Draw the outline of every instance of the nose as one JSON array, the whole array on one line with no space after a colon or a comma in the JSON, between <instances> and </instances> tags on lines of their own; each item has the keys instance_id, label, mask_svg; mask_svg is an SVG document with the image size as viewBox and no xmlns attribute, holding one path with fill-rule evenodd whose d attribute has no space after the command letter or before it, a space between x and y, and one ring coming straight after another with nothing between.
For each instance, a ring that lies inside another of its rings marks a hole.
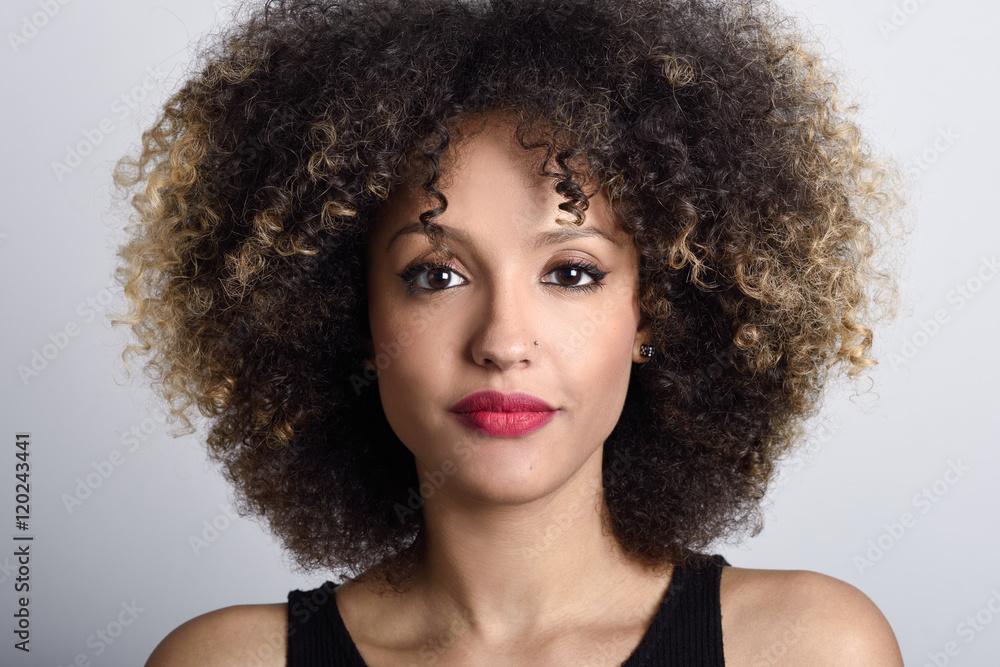
<instances>
[{"instance_id":1,"label":"nose","mask_svg":"<svg viewBox=\"0 0 1000 667\"><path fill-rule=\"evenodd\" d=\"M476 319L481 323L473 332L472 351L475 362L483 366L493 365L502 370L507 370L521 364L529 364L536 358L539 347L534 343L540 339L538 309L529 290L516 290L508 284L502 287L492 286L484 292L483 303L477 305L482 311L483 316Z\"/></svg>"}]
</instances>

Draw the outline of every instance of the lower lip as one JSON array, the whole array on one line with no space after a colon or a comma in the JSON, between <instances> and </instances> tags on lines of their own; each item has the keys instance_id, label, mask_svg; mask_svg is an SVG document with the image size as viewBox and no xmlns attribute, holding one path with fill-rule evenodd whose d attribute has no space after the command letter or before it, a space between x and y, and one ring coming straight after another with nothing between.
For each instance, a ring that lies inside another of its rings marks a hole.
<instances>
[{"instance_id":1,"label":"lower lip","mask_svg":"<svg viewBox=\"0 0 1000 667\"><path fill-rule=\"evenodd\" d=\"M459 413L452 413L459 422L486 435L507 438L520 437L531 433L541 428L554 418L558 410L542 412L494 412L482 411Z\"/></svg>"}]
</instances>

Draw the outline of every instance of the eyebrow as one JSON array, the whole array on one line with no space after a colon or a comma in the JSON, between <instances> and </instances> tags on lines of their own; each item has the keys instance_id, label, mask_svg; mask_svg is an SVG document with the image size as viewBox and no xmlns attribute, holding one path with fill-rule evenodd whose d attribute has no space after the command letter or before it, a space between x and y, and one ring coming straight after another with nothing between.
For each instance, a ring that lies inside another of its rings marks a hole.
<instances>
[{"instance_id":1,"label":"eyebrow","mask_svg":"<svg viewBox=\"0 0 1000 667\"><path fill-rule=\"evenodd\" d=\"M575 227L541 232L536 236L533 248L536 249L546 245L554 245L565 241L579 238L594 237L602 238L617 246L622 247L621 243L605 231L596 227ZM438 230L443 236L456 240L465 245L473 245L467 233L462 230L442 224L432 222L429 227L433 230ZM390 240L386 247L386 253L398 238L408 234L423 233L425 227L419 222L410 222L399 229Z\"/></svg>"}]
</instances>

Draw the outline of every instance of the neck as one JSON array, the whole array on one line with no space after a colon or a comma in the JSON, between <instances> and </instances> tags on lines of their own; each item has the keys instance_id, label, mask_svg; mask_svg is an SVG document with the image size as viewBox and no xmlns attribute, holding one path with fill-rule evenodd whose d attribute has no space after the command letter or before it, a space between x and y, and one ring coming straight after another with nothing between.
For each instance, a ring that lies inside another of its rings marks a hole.
<instances>
[{"instance_id":1,"label":"neck","mask_svg":"<svg viewBox=\"0 0 1000 667\"><path fill-rule=\"evenodd\" d=\"M483 642L498 645L573 623L581 624L603 616L619 600L624 608L642 587L668 584L664 572L652 572L628 558L610 532L601 484L602 447L598 447L573 478L552 494L525 503L505 504L478 502L450 493L446 485L423 505L425 538L421 563L413 583L431 618L452 619L451 627L474 633Z\"/></svg>"}]
</instances>

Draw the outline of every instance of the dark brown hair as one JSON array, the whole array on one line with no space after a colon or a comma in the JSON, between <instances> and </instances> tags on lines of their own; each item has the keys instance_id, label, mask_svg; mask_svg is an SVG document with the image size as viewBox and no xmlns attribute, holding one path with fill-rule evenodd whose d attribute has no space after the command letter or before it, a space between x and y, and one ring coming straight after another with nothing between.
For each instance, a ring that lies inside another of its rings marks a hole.
<instances>
[{"instance_id":1,"label":"dark brown hair","mask_svg":"<svg viewBox=\"0 0 1000 667\"><path fill-rule=\"evenodd\" d=\"M405 582L420 554L422 513L404 510L418 486L413 456L389 428L373 379L362 370L361 340L368 336L365 243L374 215L415 164L439 206L421 217L426 224L447 205L437 187L442 153L452 144L459 119L497 113L510 118L522 147L543 152L542 167L577 223L588 202L580 183L590 179L608 189L616 220L640 247L641 308L658 355L633 370L623 414L604 447L605 495L614 535L626 551L645 563L680 562L717 539L762 526L759 507L779 458L801 441L835 364L856 380L871 365L872 323L897 313L898 285L879 263L879 252L902 238L900 180L894 162L876 157L854 120L855 106L839 106L836 75L794 22L767 2L718 0L488 0L273 0L253 5L202 46L198 68L172 95L135 156L121 159L114 178L135 207L118 273L131 307L115 321L130 324L136 340L124 353L148 354L146 371L185 428L195 409L212 420L208 446L237 491L240 511L264 517L301 567L377 571L386 582Z\"/></svg>"}]
</instances>

